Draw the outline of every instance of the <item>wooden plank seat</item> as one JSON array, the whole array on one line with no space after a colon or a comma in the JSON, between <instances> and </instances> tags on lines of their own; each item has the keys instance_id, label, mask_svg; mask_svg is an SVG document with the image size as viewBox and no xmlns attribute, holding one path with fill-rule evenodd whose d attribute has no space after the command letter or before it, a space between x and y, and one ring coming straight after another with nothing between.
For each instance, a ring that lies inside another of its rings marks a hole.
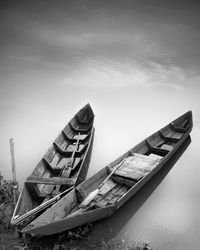
<instances>
[{"instance_id":1,"label":"wooden plank seat","mask_svg":"<svg viewBox=\"0 0 200 250\"><path fill-rule=\"evenodd\" d=\"M69 151L65 150L62 149L60 145L56 142L54 142L53 145L58 152L63 155L70 156L71 153Z\"/></svg>"},{"instance_id":2,"label":"wooden plank seat","mask_svg":"<svg viewBox=\"0 0 200 250\"><path fill-rule=\"evenodd\" d=\"M68 168L69 164L71 160L70 156L69 158L67 158L63 157L56 166L49 162L49 160L45 157L43 157L43 161L44 161L48 170L52 172L60 174L60 172L64 169ZM70 165L69 169L74 171L77 170L77 169L80 165L82 161L83 160L79 157L75 157L73 161Z\"/></svg>"},{"instance_id":3,"label":"wooden plank seat","mask_svg":"<svg viewBox=\"0 0 200 250\"><path fill-rule=\"evenodd\" d=\"M86 149L88 144L78 144L77 149L76 146L75 142L74 144L69 145L66 150L67 152L72 153L73 153L76 148L76 151L75 154L78 155L82 154Z\"/></svg>"},{"instance_id":4,"label":"wooden plank seat","mask_svg":"<svg viewBox=\"0 0 200 250\"><path fill-rule=\"evenodd\" d=\"M148 139L146 139L146 143L152 153L158 154L164 156L168 154L169 152L170 151L164 148L160 148L152 146L152 145Z\"/></svg>"},{"instance_id":5,"label":"wooden plank seat","mask_svg":"<svg viewBox=\"0 0 200 250\"><path fill-rule=\"evenodd\" d=\"M168 132L167 135L169 137L174 138L180 140L184 134L184 133L179 132L175 132L175 131L171 129L172 130Z\"/></svg>"},{"instance_id":6,"label":"wooden plank seat","mask_svg":"<svg viewBox=\"0 0 200 250\"><path fill-rule=\"evenodd\" d=\"M176 143L179 142L180 139L179 138L175 138L168 136L165 135L162 130L159 130L160 137L163 139L168 142L172 142Z\"/></svg>"},{"instance_id":7,"label":"wooden plank seat","mask_svg":"<svg viewBox=\"0 0 200 250\"><path fill-rule=\"evenodd\" d=\"M66 150L63 150L58 143L54 142L53 144L56 149L60 154L68 156L72 156L71 155L76 147L76 143L74 141L74 143L69 145ZM89 144L79 144L77 149L75 153L77 155L78 153L78 155L83 153L86 149L88 145Z\"/></svg>"},{"instance_id":8,"label":"wooden plank seat","mask_svg":"<svg viewBox=\"0 0 200 250\"><path fill-rule=\"evenodd\" d=\"M70 186L74 185L74 183L73 179L69 178L56 177L50 178L34 177L28 177L26 181L28 183L40 184L53 185L66 185L70 187Z\"/></svg>"},{"instance_id":9,"label":"wooden plank seat","mask_svg":"<svg viewBox=\"0 0 200 250\"><path fill-rule=\"evenodd\" d=\"M122 181L121 179L117 179L114 177L118 176L122 178L126 178L127 179L132 180L135 182L139 181L142 177L149 173L152 169L156 167L162 158L163 157L153 154L151 154L148 156L140 154L134 153L134 155L133 156L129 156L122 165L116 171L113 176L114 179L119 181L122 183ZM134 185L134 183L127 183L126 186Z\"/></svg>"},{"instance_id":10,"label":"wooden plank seat","mask_svg":"<svg viewBox=\"0 0 200 250\"><path fill-rule=\"evenodd\" d=\"M173 124L175 123L170 123L170 125L171 129L172 129L176 132L182 133L186 133L188 131L189 127L178 127Z\"/></svg>"},{"instance_id":11,"label":"wooden plank seat","mask_svg":"<svg viewBox=\"0 0 200 250\"><path fill-rule=\"evenodd\" d=\"M78 135L74 135L73 137L70 137L63 129L62 133L67 140L75 142L77 141ZM89 137L91 133L92 132L85 134L79 134L79 141L81 142L85 142Z\"/></svg>"},{"instance_id":12,"label":"wooden plank seat","mask_svg":"<svg viewBox=\"0 0 200 250\"><path fill-rule=\"evenodd\" d=\"M59 188L60 186L63 185L67 186L67 188L71 188L74 184L75 182L73 179L69 178L55 177L51 178L39 177L35 177L32 176L28 177L25 183L27 187L30 191L31 192L34 199L34 200L42 202L44 202L45 199L49 199L56 195L60 194L58 186ZM45 185L45 189L42 189L39 187Z\"/></svg>"},{"instance_id":13,"label":"wooden plank seat","mask_svg":"<svg viewBox=\"0 0 200 250\"><path fill-rule=\"evenodd\" d=\"M76 125L76 126L70 122L69 123L69 127L70 125L71 129L77 133L80 132L81 133L85 133L89 132L90 129L91 131L92 124L88 125L90 126Z\"/></svg>"}]
</instances>

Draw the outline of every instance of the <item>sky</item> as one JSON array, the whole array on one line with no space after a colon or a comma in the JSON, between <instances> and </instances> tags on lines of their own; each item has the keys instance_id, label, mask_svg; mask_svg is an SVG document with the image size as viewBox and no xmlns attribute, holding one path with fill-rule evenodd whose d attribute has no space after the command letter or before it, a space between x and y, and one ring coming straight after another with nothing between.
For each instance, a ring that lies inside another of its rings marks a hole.
<instances>
[{"instance_id":1,"label":"sky","mask_svg":"<svg viewBox=\"0 0 200 250\"><path fill-rule=\"evenodd\" d=\"M113 160L147 136L188 110L193 110L194 124L200 125L200 52L199 48L200 40L200 6L199 1L163 0L117 0L103 1L91 0L55 1L51 0L37 1L25 1L1 1L0 16L0 170L6 178L11 178L11 169L9 145L9 139L13 136L15 144L15 154L18 180L22 183L32 171L57 135L73 115L84 105L89 102L93 108L95 115L95 139L93 153L89 175Z\"/></svg>"}]
</instances>

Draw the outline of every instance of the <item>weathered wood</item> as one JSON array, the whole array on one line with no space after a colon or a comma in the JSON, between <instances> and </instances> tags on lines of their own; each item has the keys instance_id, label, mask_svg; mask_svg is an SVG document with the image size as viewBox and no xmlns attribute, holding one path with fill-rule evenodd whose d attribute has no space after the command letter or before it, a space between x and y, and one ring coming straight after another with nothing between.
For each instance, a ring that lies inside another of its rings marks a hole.
<instances>
[{"instance_id":1,"label":"weathered wood","mask_svg":"<svg viewBox=\"0 0 200 250\"><path fill-rule=\"evenodd\" d=\"M151 152L164 156L168 154L170 152L167 150L155 147L152 146L148 139L146 139L147 146L148 146Z\"/></svg>"},{"instance_id":2,"label":"weathered wood","mask_svg":"<svg viewBox=\"0 0 200 250\"><path fill-rule=\"evenodd\" d=\"M75 127L74 124L73 125L70 121L69 125L74 132L79 133L77 132L83 133L87 133L90 129L91 131L91 126L87 126L87 127L82 125L78 126Z\"/></svg>"},{"instance_id":3,"label":"weathered wood","mask_svg":"<svg viewBox=\"0 0 200 250\"><path fill-rule=\"evenodd\" d=\"M161 150L162 149L169 151L173 150L174 147L170 145L166 144L164 144L161 146Z\"/></svg>"},{"instance_id":4,"label":"weathered wood","mask_svg":"<svg viewBox=\"0 0 200 250\"><path fill-rule=\"evenodd\" d=\"M173 132L173 131L167 135L171 136L172 138L179 139L180 141L181 137L185 134L183 133L177 132Z\"/></svg>"},{"instance_id":5,"label":"weathered wood","mask_svg":"<svg viewBox=\"0 0 200 250\"><path fill-rule=\"evenodd\" d=\"M55 185L66 185L70 186L75 184L74 183L73 179L67 178L57 177L49 178L29 177L28 177L26 181L26 182L31 183L38 184Z\"/></svg>"},{"instance_id":6,"label":"weathered wood","mask_svg":"<svg viewBox=\"0 0 200 250\"><path fill-rule=\"evenodd\" d=\"M11 159L12 171L13 187L14 204L14 206L16 205L17 201L18 186L17 182L16 173L15 161L14 148L14 141L12 137L10 140L10 145Z\"/></svg>"},{"instance_id":7,"label":"weathered wood","mask_svg":"<svg viewBox=\"0 0 200 250\"><path fill-rule=\"evenodd\" d=\"M56 149L60 154L69 156L70 154L70 152L65 149L65 150L61 148L61 146L56 142L53 143L53 144Z\"/></svg>"},{"instance_id":8,"label":"weathered wood","mask_svg":"<svg viewBox=\"0 0 200 250\"><path fill-rule=\"evenodd\" d=\"M161 131L163 130L159 130L159 131L161 138L162 138L166 141L171 142L178 143L179 139L178 138L168 137L170 136L165 136L163 132Z\"/></svg>"},{"instance_id":9,"label":"weathered wood","mask_svg":"<svg viewBox=\"0 0 200 250\"><path fill-rule=\"evenodd\" d=\"M189 128L184 128L175 126L174 123L170 123L170 127L176 132L182 133L186 133L188 129Z\"/></svg>"},{"instance_id":10,"label":"weathered wood","mask_svg":"<svg viewBox=\"0 0 200 250\"><path fill-rule=\"evenodd\" d=\"M69 213L63 218L54 222L51 221L52 215L58 209L61 214L64 212L64 205L66 201L69 205L73 201L69 194L65 196L65 200L62 199L54 206L49 209L32 222L21 231L24 233L30 233L34 235L49 235L53 233L56 233L71 229L75 227L107 217L114 213L118 209L140 189L144 184L150 180L155 173L165 166L166 162L173 157L174 153L178 150L183 143L185 143L191 130L191 127L187 132L182 134L181 138L175 144L175 142L171 145L172 142L166 142L160 146L168 147L171 146L174 148L170 151L159 148L159 153L150 153L149 147L147 147L146 139L125 153L93 176L79 185L73 192L77 195L77 203ZM99 186L109 175L116 166L124 157L127 157L126 161L120 166L112 176L112 182L109 178L109 183L102 194L99 192L87 207L81 208L79 206L80 202L89 194ZM160 134L158 130L157 132L147 138L147 141L155 145L159 143ZM179 119L181 119L181 123L190 116L191 120L193 115L189 112L174 120L176 124L179 124ZM177 132L171 130L170 125L168 125L161 129L168 136ZM144 176L136 182L131 179L134 172L138 174L139 171ZM160 151L168 153L160 157ZM112 186L111 182L116 183L116 186ZM121 170L122 175L120 177L119 174ZM137 153L142 151L142 155ZM129 174L127 175L128 170Z\"/></svg>"},{"instance_id":11,"label":"weathered wood","mask_svg":"<svg viewBox=\"0 0 200 250\"><path fill-rule=\"evenodd\" d=\"M124 178L123 178L119 176L113 175L112 178L113 181L119 184L125 185L129 187L133 187L136 183L136 181L131 180Z\"/></svg>"},{"instance_id":12,"label":"weathered wood","mask_svg":"<svg viewBox=\"0 0 200 250\"><path fill-rule=\"evenodd\" d=\"M25 219L27 224L34 218L38 216L41 210L41 206L44 200L49 200L44 202L50 204L52 200L58 192L62 192L69 188L69 186L75 186L85 180L90 160L93 142L94 132L93 124L94 118L93 112L89 104L88 104L75 115L64 128L47 151L42 160L37 165L32 174L27 179L23 188L27 192L23 192L24 195L21 195L11 221L12 225L20 226L20 225ZM74 124L81 128L85 128L85 125L79 124L75 116L77 115L83 117L90 117L90 122L87 126L87 131L81 133L78 142L80 142L79 149L75 150L74 144L72 147L68 147L78 140L77 139L75 131L71 128L70 123ZM73 163L69 169L65 168L68 166L69 162ZM65 177L62 178L59 176L62 172ZM26 203L28 199L29 204Z\"/></svg>"}]
</instances>

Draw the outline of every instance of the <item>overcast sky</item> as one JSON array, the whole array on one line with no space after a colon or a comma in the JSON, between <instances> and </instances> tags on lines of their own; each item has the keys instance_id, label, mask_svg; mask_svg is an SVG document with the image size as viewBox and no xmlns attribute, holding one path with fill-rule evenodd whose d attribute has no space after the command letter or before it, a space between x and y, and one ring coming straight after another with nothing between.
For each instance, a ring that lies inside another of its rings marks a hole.
<instances>
[{"instance_id":1,"label":"overcast sky","mask_svg":"<svg viewBox=\"0 0 200 250\"><path fill-rule=\"evenodd\" d=\"M200 40L200 6L199 1L165 0L147 0L99 1L95 0L51 1L27 1L1 1L0 14L0 170L9 179L11 175L10 170L9 138L14 137L16 148L16 159L19 179L23 180L32 170L59 132L78 109L88 102L93 106L96 117L96 135L93 162L100 160L99 167L123 153L122 149L127 149L156 129L190 109L194 112L195 121L199 123L200 101L200 52L199 48Z\"/></svg>"}]
</instances>

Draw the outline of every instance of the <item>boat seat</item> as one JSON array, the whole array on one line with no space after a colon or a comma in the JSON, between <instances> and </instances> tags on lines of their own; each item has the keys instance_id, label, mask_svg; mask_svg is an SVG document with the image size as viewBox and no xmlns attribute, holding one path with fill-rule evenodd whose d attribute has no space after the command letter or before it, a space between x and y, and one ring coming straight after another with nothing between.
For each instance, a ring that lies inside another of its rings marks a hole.
<instances>
[{"instance_id":1,"label":"boat seat","mask_svg":"<svg viewBox=\"0 0 200 250\"><path fill-rule=\"evenodd\" d=\"M67 140L75 142L76 140L77 142L78 135L77 134L72 137L71 137L63 130L62 132L64 136ZM91 132L86 134L83 133L79 135L79 141L81 142L85 142L88 138L91 133Z\"/></svg>"},{"instance_id":2,"label":"boat seat","mask_svg":"<svg viewBox=\"0 0 200 250\"><path fill-rule=\"evenodd\" d=\"M168 136L165 135L161 129L159 132L162 139L163 139L168 142L171 142L178 143L180 139L178 138L176 138Z\"/></svg>"},{"instance_id":3,"label":"boat seat","mask_svg":"<svg viewBox=\"0 0 200 250\"><path fill-rule=\"evenodd\" d=\"M69 145L66 150L64 150L57 144L59 143L54 142L53 144L57 151L62 154L68 156L70 156L73 152L76 146L75 141L74 143ZM76 154L82 154L83 150L85 150L85 147L88 145L86 144L79 144L78 147L78 151L77 149Z\"/></svg>"},{"instance_id":4,"label":"boat seat","mask_svg":"<svg viewBox=\"0 0 200 250\"><path fill-rule=\"evenodd\" d=\"M142 178L158 165L162 157L154 154L151 154L148 156L140 154L134 153L134 155L132 156L127 157L127 158L123 164L117 169L113 175L115 179L115 176L122 178L125 178L133 181L136 182L140 180ZM127 186L129 186L132 184L134 185L134 183L129 183L127 181ZM112 168L111 168L107 170L111 170L112 172ZM123 181L120 179L118 179L118 181Z\"/></svg>"},{"instance_id":5,"label":"boat seat","mask_svg":"<svg viewBox=\"0 0 200 250\"><path fill-rule=\"evenodd\" d=\"M175 132L186 133L188 131L189 127L178 127L173 124L175 123L170 123L170 124L171 130L172 128Z\"/></svg>"},{"instance_id":6,"label":"boat seat","mask_svg":"<svg viewBox=\"0 0 200 250\"><path fill-rule=\"evenodd\" d=\"M49 171L55 173L55 174L59 174L60 173L62 169L57 167L54 167L45 156L42 158L42 159L46 166Z\"/></svg>"},{"instance_id":7,"label":"boat seat","mask_svg":"<svg viewBox=\"0 0 200 250\"><path fill-rule=\"evenodd\" d=\"M84 144L79 144L76 150L76 154L81 154L86 145ZM71 153L73 153L74 149L75 151L76 145L74 144L72 144L68 146L66 150L66 152Z\"/></svg>"},{"instance_id":8,"label":"boat seat","mask_svg":"<svg viewBox=\"0 0 200 250\"><path fill-rule=\"evenodd\" d=\"M67 167L69 164L71 160L71 157L63 157L56 166L56 164L54 164L50 163L48 159L45 157L43 157L43 161L44 161L48 170L54 173L60 174L63 169L67 168ZM79 167L81 163L82 159L81 157L77 156L76 157L76 153L74 159L74 160L70 168L70 169L74 171L73 172L77 170Z\"/></svg>"},{"instance_id":9,"label":"boat seat","mask_svg":"<svg viewBox=\"0 0 200 250\"><path fill-rule=\"evenodd\" d=\"M92 124L88 125L90 126L78 125L77 126L73 125L70 121L69 124L72 130L76 132L76 133L80 132L81 133L86 133L90 131L92 126Z\"/></svg>"},{"instance_id":10,"label":"boat seat","mask_svg":"<svg viewBox=\"0 0 200 250\"><path fill-rule=\"evenodd\" d=\"M29 177L26 179L26 183L40 184L53 185L64 185L69 186L69 187L74 185L74 181L70 178L55 177L51 178L34 177Z\"/></svg>"},{"instance_id":11,"label":"boat seat","mask_svg":"<svg viewBox=\"0 0 200 250\"><path fill-rule=\"evenodd\" d=\"M73 140L77 141L77 140L79 136L79 141L83 142L86 141L91 133L87 134L83 134L77 135L78 134L74 135Z\"/></svg>"},{"instance_id":12,"label":"boat seat","mask_svg":"<svg viewBox=\"0 0 200 250\"><path fill-rule=\"evenodd\" d=\"M152 153L153 153L163 156L167 155L169 152L169 150L165 149L152 146L152 144L148 141L150 140L146 139L146 143Z\"/></svg>"},{"instance_id":13,"label":"boat seat","mask_svg":"<svg viewBox=\"0 0 200 250\"><path fill-rule=\"evenodd\" d=\"M70 188L71 187L74 185L74 181L73 180L69 178L55 177L52 179L48 178L44 178L40 177L41 178L35 177L28 177L25 183L35 200L38 201L42 202L47 196L53 196L59 194L59 192L58 190L54 190L54 186L57 185L64 185ZM49 192L40 192L38 185L39 184L44 184L50 186L48 187L53 186L47 191Z\"/></svg>"},{"instance_id":14,"label":"boat seat","mask_svg":"<svg viewBox=\"0 0 200 250\"><path fill-rule=\"evenodd\" d=\"M53 143L53 144L55 148L60 154L68 156L70 155L70 152L66 150L63 150L60 145L56 142Z\"/></svg>"}]
</instances>

